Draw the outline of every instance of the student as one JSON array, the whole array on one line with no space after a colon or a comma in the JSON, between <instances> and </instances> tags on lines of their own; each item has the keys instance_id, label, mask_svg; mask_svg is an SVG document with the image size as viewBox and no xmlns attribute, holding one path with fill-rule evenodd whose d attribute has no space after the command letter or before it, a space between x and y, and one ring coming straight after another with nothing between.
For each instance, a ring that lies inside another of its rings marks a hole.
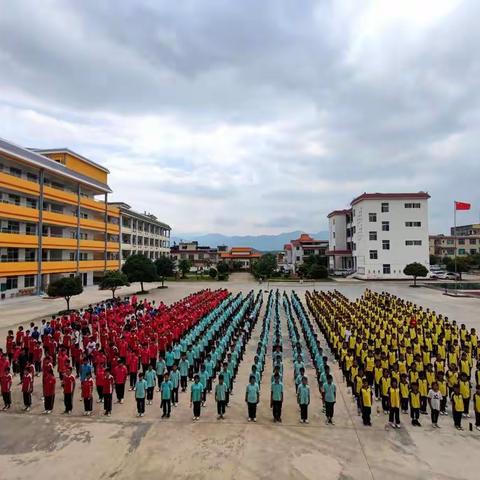
<instances>
[{"instance_id":1,"label":"student","mask_svg":"<svg viewBox=\"0 0 480 480\"><path fill-rule=\"evenodd\" d=\"M10 372L10 368L6 367L0 379L1 391L4 403L3 410L7 410L11 408L11 395L12 379L12 375Z\"/></svg>"},{"instance_id":2,"label":"student","mask_svg":"<svg viewBox=\"0 0 480 480\"><path fill-rule=\"evenodd\" d=\"M215 388L215 399L217 403L217 415L218 413L217 419L224 419L226 404L227 400L228 388L227 384L225 382L225 378L224 373L219 373L219 382Z\"/></svg>"},{"instance_id":3,"label":"student","mask_svg":"<svg viewBox=\"0 0 480 480\"><path fill-rule=\"evenodd\" d=\"M164 377L164 374L166 370L166 364L164 359L160 356L156 363L156 367L155 367L157 378L157 382L158 392L160 392L160 388L162 381Z\"/></svg>"},{"instance_id":4,"label":"student","mask_svg":"<svg viewBox=\"0 0 480 480\"><path fill-rule=\"evenodd\" d=\"M170 373L170 380L172 384L172 404L174 407L178 405L178 394L180 382L180 373L178 369L177 364L172 365L172 370Z\"/></svg>"},{"instance_id":5,"label":"student","mask_svg":"<svg viewBox=\"0 0 480 480\"><path fill-rule=\"evenodd\" d=\"M103 403L104 398L103 391L104 386L105 382L105 369L104 365L100 364L101 365L97 365L95 377L95 380L98 397L97 403Z\"/></svg>"},{"instance_id":6,"label":"student","mask_svg":"<svg viewBox=\"0 0 480 480\"><path fill-rule=\"evenodd\" d=\"M476 428L479 432L480 430L480 384L477 383L476 387L476 391L473 397L473 403L475 415L475 422Z\"/></svg>"},{"instance_id":7,"label":"student","mask_svg":"<svg viewBox=\"0 0 480 480\"><path fill-rule=\"evenodd\" d=\"M406 374L401 374L400 377L400 382L399 386L400 390L400 396L401 410L403 414L407 414L408 412L409 398L409 387Z\"/></svg>"},{"instance_id":8,"label":"student","mask_svg":"<svg viewBox=\"0 0 480 480\"><path fill-rule=\"evenodd\" d=\"M333 419L334 413L334 407L336 400L336 386L333 382L333 378L330 374L327 377L327 382L323 385L324 391L325 406L326 422L327 424L334 425Z\"/></svg>"},{"instance_id":9,"label":"student","mask_svg":"<svg viewBox=\"0 0 480 480\"><path fill-rule=\"evenodd\" d=\"M182 392L185 392L187 388L187 384L189 368L189 363L186 357L186 353L182 353L181 358L178 365L180 376L180 384Z\"/></svg>"},{"instance_id":10,"label":"student","mask_svg":"<svg viewBox=\"0 0 480 480\"><path fill-rule=\"evenodd\" d=\"M169 374L165 372L163 381L161 384L161 406L163 410L162 418L170 418L171 408L172 389L173 389L172 383L169 378Z\"/></svg>"},{"instance_id":11,"label":"student","mask_svg":"<svg viewBox=\"0 0 480 480\"><path fill-rule=\"evenodd\" d=\"M274 422L282 422L281 415L282 415L283 395L283 384L280 380L280 375L277 370L274 374L274 378L271 387L271 402L270 402L272 410Z\"/></svg>"},{"instance_id":12,"label":"student","mask_svg":"<svg viewBox=\"0 0 480 480\"><path fill-rule=\"evenodd\" d=\"M75 377L72 373L72 368L68 367L64 373L62 384L63 388L64 398L65 411L62 413L69 415L73 408L73 397L75 389L75 383L76 385Z\"/></svg>"},{"instance_id":13,"label":"student","mask_svg":"<svg viewBox=\"0 0 480 480\"><path fill-rule=\"evenodd\" d=\"M147 403L148 405L152 405L156 380L156 373L154 369L153 371L153 366L150 364L144 376L144 380L146 381L147 386L146 393Z\"/></svg>"},{"instance_id":14,"label":"student","mask_svg":"<svg viewBox=\"0 0 480 480\"><path fill-rule=\"evenodd\" d=\"M302 365L302 367L299 367L299 372L295 377L295 383L296 393L298 393L298 389L302 381L302 380L305 376L305 369ZM322 396L323 394L323 388L322 390Z\"/></svg>"},{"instance_id":15,"label":"student","mask_svg":"<svg viewBox=\"0 0 480 480\"><path fill-rule=\"evenodd\" d=\"M24 405L24 411L30 411L32 403L33 381L33 375L30 370L26 369L23 376L22 383L22 390Z\"/></svg>"},{"instance_id":16,"label":"student","mask_svg":"<svg viewBox=\"0 0 480 480\"><path fill-rule=\"evenodd\" d=\"M137 376L139 364L139 358L137 354L133 352L129 352L127 357L127 361L129 376L129 391L133 391L137 380Z\"/></svg>"},{"instance_id":17,"label":"student","mask_svg":"<svg viewBox=\"0 0 480 480\"><path fill-rule=\"evenodd\" d=\"M86 373L86 377L81 383L81 391L84 404L84 415L89 417L92 413L93 407L93 394L94 382L92 378L91 371Z\"/></svg>"},{"instance_id":18,"label":"student","mask_svg":"<svg viewBox=\"0 0 480 480\"><path fill-rule=\"evenodd\" d=\"M463 430L461 423L462 419L462 415L464 412L464 400L462 395L460 392L460 388L457 383L453 388L453 392L451 398L452 407L452 411L454 422L455 428L458 430Z\"/></svg>"},{"instance_id":19,"label":"student","mask_svg":"<svg viewBox=\"0 0 480 480\"><path fill-rule=\"evenodd\" d=\"M415 382L411 384L411 390L409 394L410 411L412 426L421 426L419 419L420 410L421 404L421 397L418 388L418 383Z\"/></svg>"},{"instance_id":20,"label":"student","mask_svg":"<svg viewBox=\"0 0 480 480\"><path fill-rule=\"evenodd\" d=\"M115 390L117 398L117 403L124 404L125 385L128 374L128 370L121 359L118 364L113 371L113 375L115 382Z\"/></svg>"},{"instance_id":21,"label":"student","mask_svg":"<svg viewBox=\"0 0 480 480\"><path fill-rule=\"evenodd\" d=\"M390 388L389 386L388 396L389 418L389 424L394 428L400 428L400 389L396 379L392 379Z\"/></svg>"},{"instance_id":22,"label":"student","mask_svg":"<svg viewBox=\"0 0 480 480\"><path fill-rule=\"evenodd\" d=\"M382 374L382 376L379 381L379 389L381 397L382 409L385 415L389 413L389 392L391 385L391 380L388 369L384 368Z\"/></svg>"},{"instance_id":23,"label":"student","mask_svg":"<svg viewBox=\"0 0 480 480\"><path fill-rule=\"evenodd\" d=\"M466 418L470 418L469 409L470 400L471 394L471 385L469 381L469 378L466 373L461 373L459 383L459 390L464 402L463 417Z\"/></svg>"},{"instance_id":24,"label":"student","mask_svg":"<svg viewBox=\"0 0 480 480\"><path fill-rule=\"evenodd\" d=\"M202 395L205 388L200 382L200 378L197 373L194 377L194 381L191 386L191 391L190 406L193 407L193 421L198 421L201 414Z\"/></svg>"},{"instance_id":25,"label":"student","mask_svg":"<svg viewBox=\"0 0 480 480\"><path fill-rule=\"evenodd\" d=\"M431 388L428 393L428 403L430 407L431 411L431 416L432 426L435 428L441 428L438 424L438 420L440 412L442 399L443 398L441 392L439 391L439 387L438 382L434 381Z\"/></svg>"},{"instance_id":26,"label":"student","mask_svg":"<svg viewBox=\"0 0 480 480\"><path fill-rule=\"evenodd\" d=\"M254 375L250 375L249 379L249 383L247 384L245 397L245 401L248 407L248 421L256 422L256 413L257 405L259 402L259 388Z\"/></svg>"},{"instance_id":27,"label":"student","mask_svg":"<svg viewBox=\"0 0 480 480\"><path fill-rule=\"evenodd\" d=\"M148 384L144 377L143 371L138 374L138 380L135 385L134 390L135 388L135 397L137 405L137 417L143 417L145 412L145 401L146 393L148 388ZM151 363L149 366L149 370L153 372ZM155 377L155 371L154 374ZM148 369L147 372L148 374Z\"/></svg>"},{"instance_id":28,"label":"student","mask_svg":"<svg viewBox=\"0 0 480 480\"><path fill-rule=\"evenodd\" d=\"M45 374L43 381L44 409L45 407L44 414L49 414L53 411L55 396L55 391L56 379L52 367L49 367Z\"/></svg>"},{"instance_id":29,"label":"student","mask_svg":"<svg viewBox=\"0 0 480 480\"><path fill-rule=\"evenodd\" d=\"M114 377L112 376L109 368L105 369L103 386L103 390L104 416L111 416L113 399Z\"/></svg>"},{"instance_id":30,"label":"student","mask_svg":"<svg viewBox=\"0 0 480 480\"><path fill-rule=\"evenodd\" d=\"M208 377L205 365L203 363L200 367L199 378L201 383L203 387L202 400L202 407L205 407L206 403L207 385L207 377Z\"/></svg>"},{"instance_id":31,"label":"student","mask_svg":"<svg viewBox=\"0 0 480 480\"><path fill-rule=\"evenodd\" d=\"M297 400L300 407L300 423L308 423L308 408L310 401L310 389L307 378L303 376L302 382L298 388L297 395Z\"/></svg>"},{"instance_id":32,"label":"student","mask_svg":"<svg viewBox=\"0 0 480 480\"><path fill-rule=\"evenodd\" d=\"M361 400L362 418L364 426L372 426L371 421L372 394L372 391L369 385L369 381L366 379L363 380L363 385L361 389Z\"/></svg>"},{"instance_id":33,"label":"student","mask_svg":"<svg viewBox=\"0 0 480 480\"><path fill-rule=\"evenodd\" d=\"M231 390L231 384L232 378L230 372L228 368L228 363L224 361L223 365L223 369L221 373L222 376L223 374L223 380L226 387L225 402L225 406L229 406L229 402Z\"/></svg>"},{"instance_id":34,"label":"student","mask_svg":"<svg viewBox=\"0 0 480 480\"><path fill-rule=\"evenodd\" d=\"M428 382L424 371L420 371L418 381L417 380L420 396L420 413L424 415L428 414L427 410L428 390Z\"/></svg>"}]
</instances>

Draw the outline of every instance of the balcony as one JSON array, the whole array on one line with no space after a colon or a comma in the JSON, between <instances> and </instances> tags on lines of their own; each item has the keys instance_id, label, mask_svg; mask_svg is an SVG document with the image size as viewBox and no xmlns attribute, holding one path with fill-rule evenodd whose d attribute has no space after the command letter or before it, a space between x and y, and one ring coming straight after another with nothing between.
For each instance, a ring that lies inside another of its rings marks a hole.
<instances>
[{"instance_id":1,"label":"balcony","mask_svg":"<svg viewBox=\"0 0 480 480\"><path fill-rule=\"evenodd\" d=\"M30 275L38 273L38 263L30 261L14 261L10 262L0 262L0 276L7 276ZM77 268L77 261L59 261L42 261L42 273L75 273ZM103 271L105 265L104 260L83 260L79 262L80 271ZM119 260L107 260L107 270L115 270L119 268Z\"/></svg>"}]
</instances>

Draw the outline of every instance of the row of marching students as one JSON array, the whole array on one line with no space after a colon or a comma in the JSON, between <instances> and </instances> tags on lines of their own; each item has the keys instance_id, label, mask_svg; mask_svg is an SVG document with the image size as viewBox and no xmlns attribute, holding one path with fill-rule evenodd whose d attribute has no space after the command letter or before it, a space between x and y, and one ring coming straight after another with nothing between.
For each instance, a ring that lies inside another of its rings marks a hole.
<instances>
[{"instance_id":1,"label":"row of marching students","mask_svg":"<svg viewBox=\"0 0 480 480\"><path fill-rule=\"evenodd\" d=\"M411 353L409 348L403 348L404 342L388 348L388 327L379 333L383 342L376 343L371 337L367 342L352 342L352 336L359 333L351 323L359 325L359 321L351 322L345 319L355 317L355 312L361 306L357 299L352 310L350 301L338 292L307 293L307 302L337 357L348 385L352 390L365 425L371 425L371 412L373 398L381 403L383 412L388 415L390 425L395 428L400 428L400 412L407 414L409 409L413 426L421 426L419 419L421 414L428 415L427 406L429 406L432 426L439 429L438 420L440 415L447 415L447 403L450 398L454 426L462 431L461 419L469 416L469 407L472 397L471 374L469 361L465 361L466 351L461 352L458 368L455 363L450 364L448 370L444 373L445 361L437 354L432 363L432 355L425 355L429 350L425 348L418 353ZM424 334L428 327L420 329L416 323L418 319L425 320L425 316L409 304L387 294L374 294L368 291L363 300L373 311L380 304L387 312L393 308L397 325L407 324L405 328L412 335ZM477 389L473 396L473 403L476 419L476 428L480 431L480 389L476 370ZM415 324L412 328L412 310L415 314ZM395 331L403 334L403 329L399 327Z\"/></svg>"}]
</instances>

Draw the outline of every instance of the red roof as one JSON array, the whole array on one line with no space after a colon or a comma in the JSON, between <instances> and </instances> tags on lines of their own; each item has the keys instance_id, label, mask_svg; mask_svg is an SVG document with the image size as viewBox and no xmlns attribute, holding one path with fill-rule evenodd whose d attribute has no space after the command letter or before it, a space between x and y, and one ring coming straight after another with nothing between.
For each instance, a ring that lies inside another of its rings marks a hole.
<instances>
[{"instance_id":1,"label":"red roof","mask_svg":"<svg viewBox=\"0 0 480 480\"><path fill-rule=\"evenodd\" d=\"M406 193L365 193L357 197L352 200L351 205L354 205L364 200L387 200L416 199L429 199L430 195L426 192Z\"/></svg>"},{"instance_id":2,"label":"red roof","mask_svg":"<svg viewBox=\"0 0 480 480\"><path fill-rule=\"evenodd\" d=\"M327 218L329 218L333 216L337 216L346 215L350 214L352 211L351 209L346 209L342 210L335 210L331 212L327 215Z\"/></svg>"}]
</instances>

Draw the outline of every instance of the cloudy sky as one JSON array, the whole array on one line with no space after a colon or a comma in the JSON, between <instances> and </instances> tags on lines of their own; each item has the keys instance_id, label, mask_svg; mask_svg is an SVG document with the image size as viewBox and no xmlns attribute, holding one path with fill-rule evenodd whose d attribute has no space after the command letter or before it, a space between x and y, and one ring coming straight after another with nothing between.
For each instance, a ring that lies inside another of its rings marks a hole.
<instances>
[{"instance_id":1,"label":"cloudy sky","mask_svg":"<svg viewBox=\"0 0 480 480\"><path fill-rule=\"evenodd\" d=\"M225 0L45 1L0 0L0 137L31 147L68 147L108 167L115 200L124 200L138 210L148 210L173 226L176 232L271 233L301 229L313 232L326 229L326 215L330 210L346 207L354 196L365 191L428 191L432 196L430 207L431 232L445 232L451 224L453 199L474 202L473 211L459 215L459 224L479 220L480 208L480 2L476 0L327 0Z\"/></svg>"}]
</instances>

